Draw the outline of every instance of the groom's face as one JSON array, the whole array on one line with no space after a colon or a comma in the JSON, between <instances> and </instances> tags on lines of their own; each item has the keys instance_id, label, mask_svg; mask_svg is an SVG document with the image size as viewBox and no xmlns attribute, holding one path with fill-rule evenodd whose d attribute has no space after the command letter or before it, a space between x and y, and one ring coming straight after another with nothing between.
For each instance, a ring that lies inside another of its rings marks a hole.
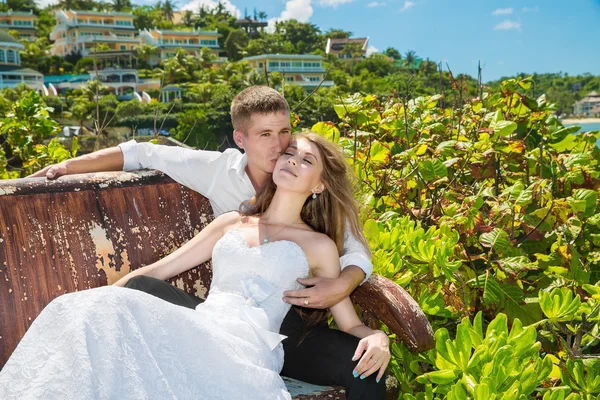
<instances>
[{"instance_id":1,"label":"groom's face","mask_svg":"<svg viewBox=\"0 0 600 400\"><path fill-rule=\"evenodd\" d=\"M271 113L267 114L252 114L245 133L235 130L234 137L237 145L245 150L248 158L248 165L267 173L272 173L275 167L277 160L284 150L288 147L291 137L291 132L290 117L288 113Z\"/></svg>"}]
</instances>

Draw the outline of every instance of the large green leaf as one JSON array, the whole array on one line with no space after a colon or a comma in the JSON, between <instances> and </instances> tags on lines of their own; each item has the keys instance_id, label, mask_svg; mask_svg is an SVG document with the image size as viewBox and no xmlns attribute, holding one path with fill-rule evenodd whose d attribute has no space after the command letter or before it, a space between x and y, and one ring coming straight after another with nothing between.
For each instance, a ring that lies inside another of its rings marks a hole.
<instances>
[{"instance_id":1,"label":"large green leaf","mask_svg":"<svg viewBox=\"0 0 600 400\"><path fill-rule=\"evenodd\" d=\"M525 271L536 270L537 266L533 263L525 256L517 256L515 257L508 257L498 260L497 262L504 271L509 272L513 274L517 274Z\"/></svg>"},{"instance_id":2,"label":"large green leaf","mask_svg":"<svg viewBox=\"0 0 600 400\"><path fill-rule=\"evenodd\" d=\"M576 189L571 196L577 200L581 200L585 201L585 209L583 217L590 217L595 214L598 196L596 192L592 190L588 189Z\"/></svg>"},{"instance_id":3,"label":"large green leaf","mask_svg":"<svg viewBox=\"0 0 600 400\"><path fill-rule=\"evenodd\" d=\"M550 143L558 143L563 141L567 136L575 133L579 131L580 127L578 126L569 126L571 127L562 128L555 131L551 133L550 138Z\"/></svg>"},{"instance_id":4,"label":"large green leaf","mask_svg":"<svg viewBox=\"0 0 600 400\"><path fill-rule=\"evenodd\" d=\"M506 137L513 133L517 128L517 124L512 121L508 121L503 120L499 121L495 121L490 124L490 128L494 131L495 136Z\"/></svg>"},{"instance_id":5,"label":"large green leaf","mask_svg":"<svg viewBox=\"0 0 600 400\"><path fill-rule=\"evenodd\" d=\"M550 146L554 149L559 152L571 151L578 143L577 139L575 135L567 135L562 141L554 143L549 143Z\"/></svg>"},{"instance_id":6,"label":"large green leaf","mask_svg":"<svg viewBox=\"0 0 600 400\"><path fill-rule=\"evenodd\" d=\"M383 162L387 161L391 150L379 142L377 141L372 144L369 152L371 161L379 162Z\"/></svg>"},{"instance_id":7,"label":"large green leaf","mask_svg":"<svg viewBox=\"0 0 600 400\"><path fill-rule=\"evenodd\" d=\"M340 132L337 127L333 123L329 122L318 122L312 126L311 130L325 137L333 142L338 143L340 136Z\"/></svg>"},{"instance_id":8,"label":"large green leaf","mask_svg":"<svg viewBox=\"0 0 600 400\"><path fill-rule=\"evenodd\" d=\"M481 244L485 247L491 248L497 252L502 253L509 249L509 237L507 232L499 228L495 228L490 232L484 233L480 236L479 240Z\"/></svg>"},{"instance_id":9,"label":"large green leaf","mask_svg":"<svg viewBox=\"0 0 600 400\"><path fill-rule=\"evenodd\" d=\"M573 290L566 288L556 288L550 292L544 291L539 291L539 303L542 310L551 322L567 322L580 317L577 313L581 305L580 295L573 296Z\"/></svg>"},{"instance_id":10,"label":"large green leaf","mask_svg":"<svg viewBox=\"0 0 600 400\"><path fill-rule=\"evenodd\" d=\"M438 159L432 160L424 160L419 163L419 172L425 181L433 181L443 177L447 176L447 168L443 162Z\"/></svg>"}]
</instances>

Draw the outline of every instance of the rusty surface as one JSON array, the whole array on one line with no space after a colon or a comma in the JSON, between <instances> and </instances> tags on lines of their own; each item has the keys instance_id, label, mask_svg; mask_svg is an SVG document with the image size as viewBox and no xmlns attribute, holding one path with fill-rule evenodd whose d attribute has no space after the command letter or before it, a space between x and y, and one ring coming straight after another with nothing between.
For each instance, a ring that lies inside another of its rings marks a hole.
<instances>
[{"instance_id":1,"label":"rusty surface","mask_svg":"<svg viewBox=\"0 0 600 400\"><path fill-rule=\"evenodd\" d=\"M124 187L156 184L173 183L173 181L165 175L156 171L136 171L134 172L104 172L64 176L56 180L48 180L41 178L26 178L10 180L0 180L0 196L11 195L29 195L39 193L75 192L89 190L97 190L112 187Z\"/></svg>"},{"instance_id":2,"label":"rusty surface","mask_svg":"<svg viewBox=\"0 0 600 400\"><path fill-rule=\"evenodd\" d=\"M65 293L106 285L114 282L132 270L151 263L170 253L197 234L212 218L212 211L208 200L158 172L147 172L129 173L118 172L68 176L55 181L48 181L42 178L0 181L0 368L2 367L25 332L42 309L54 298ZM415 301L398 285L380 276L374 276L354 293L353 300L364 310L380 319L413 350L421 351L433 347L433 335L427 320ZM172 278L173 284L200 297L204 297L210 285L211 275L210 262ZM321 388L310 393L299 392L294 398L299 400L344 399L343 391L333 388Z\"/></svg>"},{"instance_id":3,"label":"rusty surface","mask_svg":"<svg viewBox=\"0 0 600 400\"><path fill-rule=\"evenodd\" d=\"M328 387L324 386L319 386L311 384L287 377L282 377L285 383L287 388L294 400L345 400L344 390L341 388Z\"/></svg>"},{"instance_id":4,"label":"rusty surface","mask_svg":"<svg viewBox=\"0 0 600 400\"><path fill-rule=\"evenodd\" d=\"M50 301L61 294L111 284L133 269L149 264L164 256L190 239L211 220L212 210L207 200L160 174L144 172L138 175L113 173L91 174L89 182L84 176L73 176L50 182L42 178L0 181L0 237L0 368L6 361L18 342L35 318ZM210 262L173 278L173 282L178 286L201 297L205 295L210 282ZM46 188L48 192L41 191L39 186Z\"/></svg>"},{"instance_id":5,"label":"rusty surface","mask_svg":"<svg viewBox=\"0 0 600 400\"><path fill-rule=\"evenodd\" d=\"M372 275L369 280L357 288L351 297L353 302L369 314L373 314L402 339L403 343L413 352L421 352L433 348L435 344L433 331L425 315L415 300L401 287L387 278L377 275Z\"/></svg>"}]
</instances>

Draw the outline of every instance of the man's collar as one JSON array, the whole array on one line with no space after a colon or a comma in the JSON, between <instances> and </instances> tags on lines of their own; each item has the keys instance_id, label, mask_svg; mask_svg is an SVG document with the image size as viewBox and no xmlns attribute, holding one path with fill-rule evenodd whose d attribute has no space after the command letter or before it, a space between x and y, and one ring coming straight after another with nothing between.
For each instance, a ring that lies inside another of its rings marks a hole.
<instances>
[{"instance_id":1,"label":"man's collar","mask_svg":"<svg viewBox=\"0 0 600 400\"><path fill-rule=\"evenodd\" d=\"M246 153L242 153L242 156L237 159L235 163L234 162L230 168L235 170L237 175L242 179L247 175L245 169L247 165L248 161L248 159Z\"/></svg>"}]
</instances>

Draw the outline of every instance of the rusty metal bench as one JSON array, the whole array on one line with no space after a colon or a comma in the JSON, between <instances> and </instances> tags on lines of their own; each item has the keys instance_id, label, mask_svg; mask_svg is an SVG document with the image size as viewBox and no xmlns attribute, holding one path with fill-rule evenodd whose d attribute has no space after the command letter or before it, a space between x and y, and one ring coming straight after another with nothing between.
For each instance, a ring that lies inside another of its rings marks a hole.
<instances>
[{"instance_id":1,"label":"rusty metal bench","mask_svg":"<svg viewBox=\"0 0 600 400\"><path fill-rule=\"evenodd\" d=\"M149 264L171 252L193 237L212 219L212 210L206 198L176 183L157 171L139 171L133 173L117 172L67 176L53 182L41 178L0 181L0 368L2 367L34 319L50 301L61 294L110 284L137 267ZM351 296L369 322L383 321L412 351L424 351L434 346L433 334L429 323L415 301L399 286L381 276L374 276ZM173 284L200 297L205 297L211 281L211 263L207 262L172 279ZM292 380L285 380L295 399L344 399L343 391L338 388L317 387Z\"/></svg>"}]
</instances>

